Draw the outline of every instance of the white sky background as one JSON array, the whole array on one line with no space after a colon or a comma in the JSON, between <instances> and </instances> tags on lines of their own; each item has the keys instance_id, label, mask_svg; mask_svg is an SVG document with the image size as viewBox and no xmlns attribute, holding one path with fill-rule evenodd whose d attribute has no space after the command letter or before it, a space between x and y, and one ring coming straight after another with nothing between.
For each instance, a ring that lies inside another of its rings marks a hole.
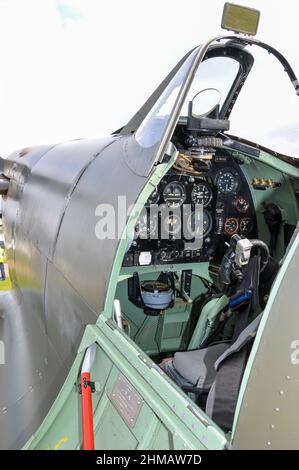
<instances>
[{"instance_id":1,"label":"white sky background","mask_svg":"<svg viewBox=\"0 0 299 470\"><path fill-rule=\"evenodd\" d=\"M0 0L0 155L5 156L15 150L25 146L43 143L52 143L75 138L109 134L127 122L171 69L186 52L211 36L223 32L220 27L223 0L108 0ZM298 41L297 36L299 12L299 2L292 0L280 2L265 0L239 0L237 3L261 9L261 19L258 38L270 43L286 55L298 76L299 66ZM269 87L274 114L275 83L274 77ZM245 113L239 124L240 130L249 124ZM257 104L263 95L262 91L257 91ZM261 124L265 118L264 114L258 119ZM268 71L265 63L265 77Z\"/></svg>"}]
</instances>

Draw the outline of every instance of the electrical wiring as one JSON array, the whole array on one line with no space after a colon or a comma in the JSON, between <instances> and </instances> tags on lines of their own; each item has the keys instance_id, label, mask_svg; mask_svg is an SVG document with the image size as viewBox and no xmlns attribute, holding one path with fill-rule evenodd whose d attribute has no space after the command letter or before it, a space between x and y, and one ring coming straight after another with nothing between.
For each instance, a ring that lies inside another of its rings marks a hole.
<instances>
[{"instance_id":1,"label":"electrical wiring","mask_svg":"<svg viewBox=\"0 0 299 470\"><path fill-rule=\"evenodd\" d=\"M193 166L192 162L192 158L191 158L184 154L180 153L179 154L173 167L177 170L179 171L183 171L189 174L196 175L201 175L202 173L203 172L196 171Z\"/></svg>"}]
</instances>

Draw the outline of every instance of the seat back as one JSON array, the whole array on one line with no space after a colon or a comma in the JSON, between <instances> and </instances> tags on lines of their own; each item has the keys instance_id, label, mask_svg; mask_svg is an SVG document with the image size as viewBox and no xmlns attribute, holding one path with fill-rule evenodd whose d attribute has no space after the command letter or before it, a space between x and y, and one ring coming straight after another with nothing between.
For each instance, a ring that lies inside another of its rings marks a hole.
<instances>
[{"instance_id":1,"label":"seat back","mask_svg":"<svg viewBox=\"0 0 299 470\"><path fill-rule=\"evenodd\" d=\"M248 356L249 348L256 334L261 319L262 313L244 329L237 339L215 362L216 376L208 395L206 406L206 412L223 430L228 431L232 429L233 420L237 401L241 383Z\"/></svg>"}]
</instances>

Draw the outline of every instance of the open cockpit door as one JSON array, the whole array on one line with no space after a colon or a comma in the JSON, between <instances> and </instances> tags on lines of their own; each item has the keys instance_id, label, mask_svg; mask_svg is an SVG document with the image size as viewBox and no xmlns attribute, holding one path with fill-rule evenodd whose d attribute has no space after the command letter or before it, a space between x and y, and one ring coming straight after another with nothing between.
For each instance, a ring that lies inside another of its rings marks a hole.
<instances>
[{"instance_id":1,"label":"open cockpit door","mask_svg":"<svg viewBox=\"0 0 299 470\"><path fill-rule=\"evenodd\" d=\"M227 442L224 433L177 387L173 383L161 369L147 357L136 346L111 320L107 320L101 315L96 326L88 326L78 354L68 378L52 408L41 426L27 444L25 449L58 449L62 450L82 448L82 423L84 416L81 407L81 395L78 387L83 358L87 347L94 345L94 358L90 366L90 379L93 384L92 402L93 412L93 429L95 450L109 450L198 450L209 449L220 450L225 448ZM189 463L185 460L177 463Z\"/></svg>"}]
</instances>

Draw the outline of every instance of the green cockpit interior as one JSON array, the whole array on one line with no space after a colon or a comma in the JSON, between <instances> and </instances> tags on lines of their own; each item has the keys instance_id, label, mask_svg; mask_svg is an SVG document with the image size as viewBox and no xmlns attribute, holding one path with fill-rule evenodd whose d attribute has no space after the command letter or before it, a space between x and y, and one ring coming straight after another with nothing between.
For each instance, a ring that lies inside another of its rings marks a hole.
<instances>
[{"instance_id":1,"label":"green cockpit interior","mask_svg":"<svg viewBox=\"0 0 299 470\"><path fill-rule=\"evenodd\" d=\"M262 316L267 319L273 304L275 282L284 271L283 264L297 229L299 210L299 170L297 160L228 134L230 113L253 65L252 58L244 48L254 40L242 39L238 45L229 36L227 44L210 47L194 78L190 72L190 66L200 59L201 49L196 49L176 68L126 126L116 133L133 147L124 158L131 171L144 178L144 186L128 218L126 230L120 240L111 272L107 273L107 289L104 308L95 325L88 325L70 375L40 433L29 442L27 448L42 448L50 442L57 449L57 424L64 429L66 414L72 417L68 424L69 446L81 446L80 426L72 425L81 419L74 413L78 400L77 390L74 386L86 349L96 343L97 351L92 373L96 391L93 402L96 448L135 448L174 449L223 448L233 440L235 418L248 365L253 361L251 353ZM248 106L244 118L251 109L254 118L248 120L248 131L259 127L256 106ZM194 82L184 103L180 91L190 80ZM283 65L296 89L292 70L283 58ZM205 97L203 111L194 100L197 96ZM150 174L138 163L153 162L155 156L155 163L146 167ZM213 90L223 97L213 101ZM176 127L170 120L177 113ZM286 117L287 113L276 112L276 116ZM273 53L264 43L261 47Z\"/></svg>"},{"instance_id":2,"label":"green cockpit interior","mask_svg":"<svg viewBox=\"0 0 299 470\"><path fill-rule=\"evenodd\" d=\"M296 228L298 217L298 169L252 146L239 144L237 150L232 141L216 149L214 155L207 161L205 170L194 163L181 141L183 129L178 126L173 141L176 147L175 155L157 176L158 167L138 200L139 215L135 220L135 234L121 261L114 298L120 307L114 304L114 319L130 339L148 356L167 373L170 379L194 400L203 409L207 412L207 397L211 387L197 393L201 378L190 370L198 367L198 361L202 360L198 351L215 346L220 350L206 368L214 368L216 360L235 342L234 332L238 312L228 315L223 323L223 315L230 311L230 301L236 291L224 290L219 278L219 271L232 239L237 235L240 240L261 240L268 247L273 269L267 278L259 272L256 286L258 299L240 332L262 313L266 305L271 287ZM142 299L136 300L136 281L141 293L144 284L172 279L173 300L167 307L146 309ZM195 220L197 207L200 206L199 225L190 240L183 230L183 219ZM242 364L243 372L253 342L246 346L246 357ZM150 213L154 206L167 209L167 213ZM228 432L232 428L222 423L218 416L218 424ZM179 356L179 352L192 354ZM200 246L195 243L198 237Z\"/></svg>"}]
</instances>

